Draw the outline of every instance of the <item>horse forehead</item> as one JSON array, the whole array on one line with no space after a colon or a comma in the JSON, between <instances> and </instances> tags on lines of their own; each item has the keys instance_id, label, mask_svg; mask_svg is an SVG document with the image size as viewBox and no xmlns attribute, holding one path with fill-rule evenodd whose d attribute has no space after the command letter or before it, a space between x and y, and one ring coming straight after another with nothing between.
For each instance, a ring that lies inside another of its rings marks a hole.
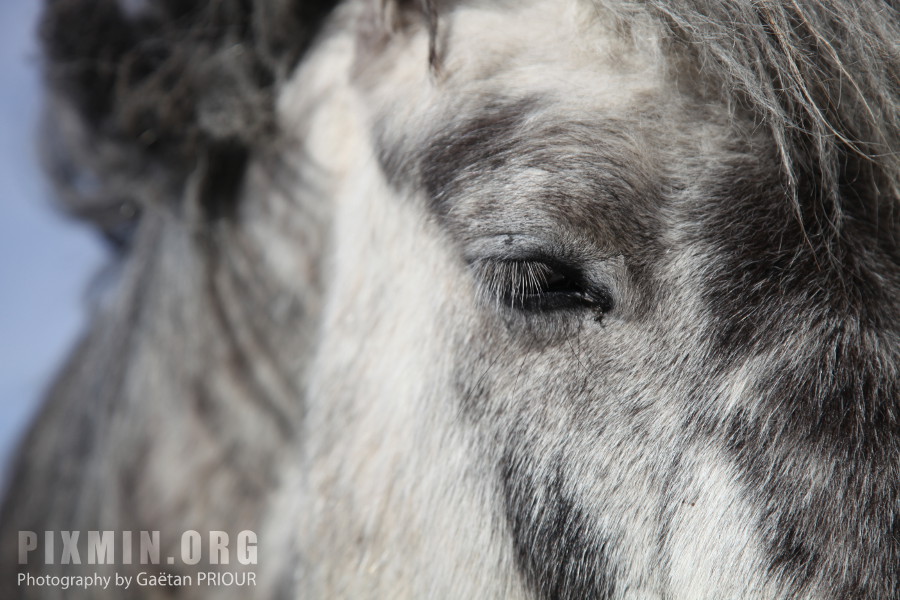
<instances>
[{"instance_id":1,"label":"horse forehead","mask_svg":"<svg viewBox=\"0 0 900 600\"><path fill-rule=\"evenodd\" d=\"M614 15L605 12L594 3L571 0L556 1L532 0L520 4L492 3L460 9L450 15L445 49L448 84L470 85L474 83L529 94L563 94L582 103L594 100L603 105L627 105L630 95L659 89L663 83L657 31L649 27L638 36L624 34L616 29Z\"/></svg>"},{"instance_id":2,"label":"horse forehead","mask_svg":"<svg viewBox=\"0 0 900 600\"><path fill-rule=\"evenodd\" d=\"M660 49L661 33L656 25L631 25L628 34L618 29L616 17L593 2L578 0L525 0L516 3L504 2L463 3L440 17L434 42L438 57L437 69L430 73L427 67L430 39L428 30L420 28L403 44L396 44L392 52L380 53L362 45L357 72L371 102L381 120L388 119L419 131L441 118L468 108L475 111L478 97L503 95L507 97L544 97L573 112L631 112L637 98L671 99L670 78L666 78L666 62ZM390 118L400 113L403 122Z\"/></svg>"},{"instance_id":3,"label":"horse forehead","mask_svg":"<svg viewBox=\"0 0 900 600\"><path fill-rule=\"evenodd\" d=\"M637 187L653 178L654 163L663 162L657 141L689 117L684 108L692 103L672 86L659 45L659 32L649 25L637 35L634 27L628 36L615 28L615 19L593 3L570 0L556 1L534 0L517 4L493 2L462 5L441 18L436 42L440 59L435 72L427 72L428 32L420 30L399 53L380 64L376 84L365 86L375 130L376 151L390 180L415 179L416 164L421 168L425 186L440 213L451 205L485 218L484 205L498 209L533 208L539 204L555 209L560 202L548 202L549 195L564 198L565 210L576 216L579 208L596 213L596 201L633 195ZM510 190L530 200L518 205L509 201ZM516 174L514 183L502 174ZM502 194L507 202L493 202Z\"/></svg>"}]
</instances>

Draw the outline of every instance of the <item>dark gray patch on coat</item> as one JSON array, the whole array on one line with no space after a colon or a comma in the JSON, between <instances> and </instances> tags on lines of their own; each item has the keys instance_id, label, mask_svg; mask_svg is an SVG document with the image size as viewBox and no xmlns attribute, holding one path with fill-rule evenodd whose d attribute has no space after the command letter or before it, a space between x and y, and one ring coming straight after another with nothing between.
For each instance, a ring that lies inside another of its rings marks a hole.
<instances>
[{"instance_id":1,"label":"dark gray patch on coat","mask_svg":"<svg viewBox=\"0 0 900 600\"><path fill-rule=\"evenodd\" d=\"M896 471L896 458L900 453L900 418L896 403L900 393L895 379L880 370L878 357L859 349L866 343L858 333L845 331L836 323L831 334L820 334L817 346L800 369L795 364L776 366L754 391L762 403L757 417L739 416L730 421L726 441L756 502L763 507L758 528L769 549L772 570L796 583L798 595L816 573L831 582L837 598L889 598L900 589L900 539L896 535L896 523L900 517L900 480L884 475ZM825 478L809 473L828 473Z\"/></svg>"},{"instance_id":2,"label":"dark gray patch on coat","mask_svg":"<svg viewBox=\"0 0 900 600\"><path fill-rule=\"evenodd\" d=\"M792 594L809 593L824 581L833 598L894 598L900 589L900 544L895 525L900 518L900 482L896 477L896 458L900 453L900 393L896 378L898 324L900 320L900 254L897 243L898 216L875 199L871 183L847 160L843 176L840 220L833 202L818 189L814 173L801 180L798 214L785 199L786 191L774 162L762 157L758 163L722 161L722 173L711 175L710 196L691 217L693 241L710 250L709 276L702 281L702 295L709 320L706 324L716 370L732 368L751 358L792 347L786 358L771 361L747 395L747 406L728 419L724 426L694 420L688 428L720 439L737 466L748 497L759 511L758 532L768 552L770 575L791 585ZM698 397L696 407L707 402Z\"/></svg>"},{"instance_id":3,"label":"dark gray patch on coat","mask_svg":"<svg viewBox=\"0 0 900 600\"><path fill-rule=\"evenodd\" d=\"M573 600L580 599L605 600L613 597L616 590L615 570L611 563L612 543L590 520L588 511L568 488L566 479L567 463L559 455L540 465L529 453L531 449L521 440L513 440L522 447L506 451L500 463L500 479L506 519L511 532L516 563L531 588L541 600Z\"/></svg>"},{"instance_id":4,"label":"dark gray patch on coat","mask_svg":"<svg viewBox=\"0 0 900 600\"><path fill-rule=\"evenodd\" d=\"M630 138L636 121L623 122L600 115L588 115L586 119L561 119L546 102L536 98L515 100L499 97L488 97L480 104L461 109L463 117L450 114L418 152L407 151L407 160L414 160L431 212L448 222L459 221L458 230L465 225L464 221L487 220L491 215L479 209L502 208L514 199L525 199L531 206L522 209L543 213L574 229L593 230L607 238L604 243L624 243L630 250L658 246L659 211L662 182L658 173L637 171L638 160L631 160L636 151ZM523 172L533 171L545 174L547 182L539 188L516 186ZM396 160L385 170L399 172Z\"/></svg>"},{"instance_id":5,"label":"dark gray patch on coat","mask_svg":"<svg viewBox=\"0 0 900 600\"><path fill-rule=\"evenodd\" d=\"M858 172L844 173L842 216L838 223L834 202L822 196L813 173L803 179L798 212L791 206L775 163L763 160L756 164L725 163L707 193L712 201L699 204L693 218L697 240L704 244L715 257L711 265L712 276L704 283L704 298L713 320L708 326L714 336L719 356L776 346L795 335L794 328L838 314L857 320L864 326L879 329L894 327L900 312L896 299L900 284L900 278L895 265L900 264L900 247L897 242L898 214L873 198L874 190L865 180L850 183Z\"/></svg>"},{"instance_id":6,"label":"dark gray patch on coat","mask_svg":"<svg viewBox=\"0 0 900 600\"><path fill-rule=\"evenodd\" d=\"M512 100L508 99L492 99L478 108L474 115L465 119L459 124L455 123L441 129L435 137L428 142L421 160L421 180L432 211L439 216L446 217L465 182L474 178L487 178L499 176L504 168L508 168L521 157L523 146L530 140L523 140L521 128L540 103L537 99Z\"/></svg>"}]
</instances>

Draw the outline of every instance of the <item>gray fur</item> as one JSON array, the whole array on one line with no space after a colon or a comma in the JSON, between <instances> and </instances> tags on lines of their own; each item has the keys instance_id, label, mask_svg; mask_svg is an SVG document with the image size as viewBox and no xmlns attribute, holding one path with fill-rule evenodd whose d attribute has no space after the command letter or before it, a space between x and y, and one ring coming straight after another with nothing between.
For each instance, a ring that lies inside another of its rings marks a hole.
<instances>
[{"instance_id":1,"label":"gray fur","mask_svg":"<svg viewBox=\"0 0 900 600\"><path fill-rule=\"evenodd\" d=\"M101 228L116 222L115 202L127 196L140 214L114 290L49 395L46 407L25 441L2 511L0 589L3 597L54 597L54 590L15 587L14 572L72 574L77 566L16 564L16 530L161 530L164 555L176 553L181 530L253 529L261 539L258 589L189 588L177 592L187 597L614 599L896 599L900 593L900 295L897 12L880 2L389 2L347 0L318 28L325 6L303 25L287 20L271 31L260 18L289 3L198 3L198 19L171 20L171 7L122 12L114 1L101 3L105 21L148 32L134 48L159 41L176 57L198 51L199 65L172 58L119 96L123 67L66 71L65 28L49 27L50 112L63 145L53 171L69 198L97 197ZM159 143L147 145L122 116L143 103L146 89ZM168 112L165 79L173 64L187 91L185 112ZM308 34L273 56L273 39L289 39L292 26L320 33L301 61ZM50 24L80 3L60 0L47 5ZM271 74L259 88L245 67L256 60ZM133 574L142 566L80 567Z\"/></svg>"}]
</instances>

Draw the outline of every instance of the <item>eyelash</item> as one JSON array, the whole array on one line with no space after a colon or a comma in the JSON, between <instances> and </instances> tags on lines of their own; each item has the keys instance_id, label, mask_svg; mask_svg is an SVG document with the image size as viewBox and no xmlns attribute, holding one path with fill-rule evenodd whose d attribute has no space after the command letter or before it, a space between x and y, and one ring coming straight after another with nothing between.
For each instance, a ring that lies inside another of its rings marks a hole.
<instances>
[{"instance_id":1,"label":"eyelash","mask_svg":"<svg viewBox=\"0 0 900 600\"><path fill-rule=\"evenodd\" d=\"M578 269L558 262L544 259L481 260L476 265L477 274L488 297L497 303L524 312L535 313L579 309L594 309L600 316L612 309L612 300L609 291L588 284Z\"/></svg>"}]
</instances>

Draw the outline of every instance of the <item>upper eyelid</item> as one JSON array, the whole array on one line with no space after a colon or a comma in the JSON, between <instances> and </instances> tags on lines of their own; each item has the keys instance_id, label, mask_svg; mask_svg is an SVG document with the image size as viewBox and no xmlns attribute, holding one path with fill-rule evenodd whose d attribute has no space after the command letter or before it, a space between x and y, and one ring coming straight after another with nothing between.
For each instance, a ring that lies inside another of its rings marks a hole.
<instances>
[{"instance_id":1,"label":"upper eyelid","mask_svg":"<svg viewBox=\"0 0 900 600\"><path fill-rule=\"evenodd\" d=\"M610 248L605 250L591 241L568 237L560 237L549 232L534 233L530 231L512 230L483 235L463 241L462 258L468 267L473 268L486 261L542 261L571 275L577 274L586 287L607 288L617 288L616 281L621 279L626 269L627 257L620 251Z\"/></svg>"},{"instance_id":2,"label":"upper eyelid","mask_svg":"<svg viewBox=\"0 0 900 600\"><path fill-rule=\"evenodd\" d=\"M521 261L545 259L549 262L569 261L570 253L560 244L552 240L544 239L531 235L523 234L504 233L481 237L466 244L465 259L468 264L472 264L485 260L497 260Z\"/></svg>"},{"instance_id":3,"label":"upper eyelid","mask_svg":"<svg viewBox=\"0 0 900 600\"><path fill-rule=\"evenodd\" d=\"M487 262L542 262L569 275L578 275L586 281L591 281L595 278L591 275L608 269L604 266L624 260L624 255L620 253L605 255L595 253L579 252L561 244L535 242L532 237L528 242L508 245L488 244L480 244L477 251L470 251L464 254L465 263L471 267Z\"/></svg>"},{"instance_id":4,"label":"upper eyelid","mask_svg":"<svg viewBox=\"0 0 900 600\"><path fill-rule=\"evenodd\" d=\"M474 236L462 242L463 257L468 265L484 259L496 260L537 260L542 258L550 262L571 265L598 265L625 256L618 248L605 248L595 240L581 239L567 235L559 236L547 231L536 233L521 231L510 231Z\"/></svg>"}]
</instances>

